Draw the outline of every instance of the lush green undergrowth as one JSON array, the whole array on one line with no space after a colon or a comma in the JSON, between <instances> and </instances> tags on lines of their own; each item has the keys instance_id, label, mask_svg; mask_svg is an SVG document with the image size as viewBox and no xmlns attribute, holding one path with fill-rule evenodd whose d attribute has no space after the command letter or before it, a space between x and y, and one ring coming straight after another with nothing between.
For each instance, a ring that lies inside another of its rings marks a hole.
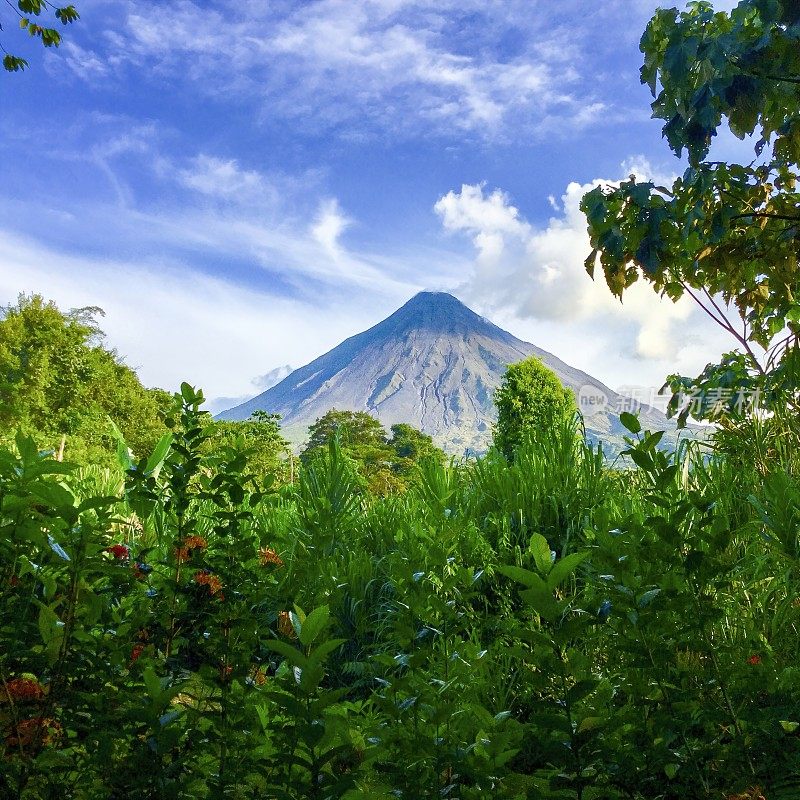
<instances>
[{"instance_id":1,"label":"lush green undergrowth","mask_svg":"<svg viewBox=\"0 0 800 800\"><path fill-rule=\"evenodd\" d=\"M548 430L517 450L512 464L496 453L461 467L426 461L408 493L386 498L365 497L352 464L335 446L300 470L295 483L276 487L247 476L247 460L234 445L209 450L198 395L184 385L172 435L138 463L121 446L119 471L60 463L23 435L0 458L0 796L11 798L703 798L800 796L800 669L798 543L800 489L788 457L772 453L768 468L700 453L695 444L675 456L657 450L658 436L638 431L630 417L632 470L609 471L600 452L584 446L571 424Z\"/></svg>"}]
</instances>

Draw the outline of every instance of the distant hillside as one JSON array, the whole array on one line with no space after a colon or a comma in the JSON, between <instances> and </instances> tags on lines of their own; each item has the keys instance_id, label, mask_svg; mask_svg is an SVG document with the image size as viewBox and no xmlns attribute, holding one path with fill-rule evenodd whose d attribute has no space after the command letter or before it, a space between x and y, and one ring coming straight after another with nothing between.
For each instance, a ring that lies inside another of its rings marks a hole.
<instances>
[{"instance_id":1,"label":"distant hillside","mask_svg":"<svg viewBox=\"0 0 800 800\"><path fill-rule=\"evenodd\" d=\"M622 408L622 398L601 382L534 345L522 341L473 312L449 293L421 292L379 324L352 337L252 399L220 414L220 419L245 420L257 409L281 414L287 437L301 442L308 426L330 409L368 411L387 426L405 421L431 435L439 446L454 454L483 452L488 447L496 414L491 397L507 366L535 354L574 392L584 413L587 432L592 439L606 441L614 450L620 446L622 431L615 409ZM675 429L661 412L645 405L639 413L645 428ZM605 397L608 404L595 403Z\"/></svg>"}]
</instances>

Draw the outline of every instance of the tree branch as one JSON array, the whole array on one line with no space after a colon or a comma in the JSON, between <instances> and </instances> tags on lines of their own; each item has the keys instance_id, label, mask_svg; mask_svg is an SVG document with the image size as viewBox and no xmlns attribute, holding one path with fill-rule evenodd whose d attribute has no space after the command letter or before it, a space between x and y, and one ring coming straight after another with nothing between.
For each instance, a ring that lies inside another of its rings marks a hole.
<instances>
[{"instance_id":1,"label":"tree branch","mask_svg":"<svg viewBox=\"0 0 800 800\"><path fill-rule=\"evenodd\" d=\"M750 218L764 218L782 220L794 222L800 222L800 215L795 216L780 214L773 214L765 212L750 212L732 216L730 219L732 220Z\"/></svg>"}]
</instances>

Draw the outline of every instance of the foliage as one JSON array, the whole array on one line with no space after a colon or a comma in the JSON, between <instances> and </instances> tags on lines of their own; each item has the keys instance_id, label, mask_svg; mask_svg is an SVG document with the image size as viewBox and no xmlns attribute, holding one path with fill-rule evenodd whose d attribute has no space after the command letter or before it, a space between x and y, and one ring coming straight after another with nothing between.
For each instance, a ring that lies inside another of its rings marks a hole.
<instances>
[{"instance_id":1,"label":"foliage","mask_svg":"<svg viewBox=\"0 0 800 800\"><path fill-rule=\"evenodd\" d=\"M214 421L209 440L209 448L214 449L234 448L244 453L247 457L247 468L260 482L269 479L284 483L293 478L293 457L288 443L282 436L279 423L280 415L257 411L246 421Z\"/></svg>"},{"instance_id":2,"label":"foliage","mask_svg":"<svg viewBox=\"0 0 800 800\"><path fill-rule=\"evenodd\" d=\"M309 429L309 441L301 457L306 464L328 450L331 442L336 438L344 456L352 460L370 492L381 495L387 495L405 490L415 479L417 465L427 458L439 463L444 463L444 453L434 445L431 437L404 423L391 426L392 437L388 438L385 430L379 421L365 412L341 411L333 409L315 422Z\"/></svg>"},{"instance_id":3,"label":"foliage","mask_svg":"<svg viewBox=\"0 0 800 800\"><path fill-rule=\"evenodd\" d=\"M375 498L359 489L361 478L336 437L299 469L298 482L275 489L253 474L241 437L214 444L216 425L201 410L202 394L183 384L168 415L170 428L149 455L137 460L119 449L121 472L57 461L22 432L0 460L0 797L81 800L105 797L441 798L610 798L676 800L687 797L797 797L800 766L797 665L800 652L799 561L800 483L777 462L765 478L759 466L708 455L696 444L672 454L659 449L660 433L642 432L635 416L624 414L631 471L610 472L599 453L576 440L574 421L566 420L521 443L511 464L499 452L463 467L423 459L417 481L406 493Z\"/></svg>"},{"instance_id":4,"label":"foliage","mask_svg":"<svg viewBox=\"0 0 800 800\"><path fill-rule=\"evenodd\" d=\"M520 442L539 431L559 425L562 420L573 418L578 411L572 392L563 386L557 376L536 357L531 357L518 363L509 365L494 396L495 405L498 411L498 419L494 435L494 444L509 460L513 459L514 451Z\"/></svg>"},{"instance_id":5,"label":"foliage","mask_svg":"<svg viewBox=\"0 0 800 800\"><path fill-rule=\"evenodd\" d=\"M797 413L797 375L800 364L800 314L796 243L800 221L796 184L800 145L800 28L797 4L788 0L743 0L730 13L714 12L710 2L692 2L683 13L671 8L656 12L640 41L645 60L640 78L654 93L653 116L665 121L662 132L676 156L686 150L690 165L669 189L632 177L617 187L597 187L583 198L593 250L585 263L591 276L599 261L609 288L619 297L640 277L674 300L686 294L735 339L742 353L730 354L695 380L672 375L668 382L674 394L672 410L677 411L681 395L697 399L690 412L698 418L742 420L753 407L777 410L788 405ZM738 138L755 137L755 160L745 165L708 160L711 141L723 124ZM726 304L731 304L740 319L730 319Z\"/></svg>"},{"instance_id":6,"label":"foliage","mask_svg":"<svg viewBox=\"0 0 800 800\"><path fill-rule=\"evenodd\" d=\"M415 466L423 460L431 460L442 465L445 460L445 455L433 442L432 437L420 431L407 423L398 423L391 426L391 435L388 444L395 454L393 465L395 470L401 477L408 478L413 474Z\"/></svg>"},{"instance_id":7,"label":"foliage","mask_svg":"<svg viewBox=\"0 0 800 800\"><path fill-rule=\"evenodd\" d=\"M16 6L9 0L8 5L15 13L18 18L19 28L28 33L30 37L38 38L44 47L58 47L63 39L60 33L55 27L49 27L47 23L43 24L43 14L52 15L52 24L58 22L65 26L76 21L80 16L73 5L58 7L44 0L17 0ZM3 66L9 72L21 71L30 65L26 59L10 54L0 43L0 49L4 51ZM0 30L4 29L0 20Z\"/></svg>"},{"instance_id":8,"label":"foliage","mask_svg":"<svg viewBox=\"0 0 800 800\"><path fill-rule=\"evenodd\" d=\"M166 431L162 414L170 399L166 392L143 388L136 374L112 352L102 346L102 334L95 319L103 312L96 308L77 309L64 313L37 295L21 295L17 304L2 309L0 324L0 425L6 432L21 427L38 438L41 444L63 453L68 459L109 462L116 447L116 437L109 417L120 430L133 451L140 454L150 451Z\"/></svg>"}]
</instances>

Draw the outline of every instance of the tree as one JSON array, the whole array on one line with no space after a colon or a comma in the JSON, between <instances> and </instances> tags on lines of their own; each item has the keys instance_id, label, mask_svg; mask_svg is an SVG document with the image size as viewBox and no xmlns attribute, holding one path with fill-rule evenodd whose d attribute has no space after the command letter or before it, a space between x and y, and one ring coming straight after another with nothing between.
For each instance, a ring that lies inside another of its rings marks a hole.
<instances>
[{"instance_id":1,"label":"tree","mask_svg":"<svg viewBox=\"0 0 800 800\"><path fill-rule=\"evenodd\" d=\"M654 94L653 117L664 120L663 134L676 157L686 152L690 166L669 188L631 178L618 186L594 188L582 200L593 249L585 264L592 277L599 262L611 292L620 297L640 277L674 301L687 294L734 339L741 350L727 354L695 379L674 375L667 379L673 393L670 409L683 425L689 413L705 419L738 418L761 406L776 412L788 406L797 411L800 364L800 273L797 267L800 232L800 195L796 190L800 152L800 4L793 0L744 0L729 13L715 13L709 2L691 2L686 11L659 10L649 23L640 43L645 59L640 78ZM755 135L754 160L745 165L708 160L711 141L724 123L737 138ZM680 402L687 393L694 396L691 409Z\"/></svg>"},{"instance_id":2,"label":"tree","mask_svg":"<svg viewBox=\"0 0 800 800\"><path fill-rule=\"evenodd\" d=\"M407 479L412 476L417 464L424 459L432 459L440 464L444 464L446 460L444 452L433 443L432 437L420 431L407 423L399 423L391 426L392 436L388 443L395 454L395 470L398 474Z\"/></svg>"},{"instance_id":3,"label":"tree","mask_svg":"<svg viewBox=\"0 0 800 800\"><path fill-rule=\"evenodd\" d=\"M508 366L501 383L494 395L494 401L498 411L498 419L494 434L494 445L511 461L515 450L525 438L554 426L563 420L572 418L578 411L573 393L562 385L558 377L535 356Z\"/></svg>"},{"instance_id":4,"label":"tree","mask_svg":"<svg viewBox=\"0 0 800 800\"><path fill-rule=\"evenodd\" d=\"M326 452L332 439L336 438L344 456L354 462L360 475L366 482L371 493L383 496L404 490L405 484L394 475L393 464L394 451L388 446L386 432L379 421L365 412L341 411L333 409L315 422L309 429L310 439L301 456L302 463L309 464L321 453Z\"/></svg>"},{"instance_id":5,"label":"tree","mask_svg":"<svg viewBox=\"0 0 800 800\"><path fill-rule=\"evenodd\" d=\"M17 304L0 309L0 429L12 436L16 427L26 430L54 449L58 449L64 436L67 453L72 459L105 460L114 452L115 442L109 417L114 421L135 453L140 456L147 454L166 431L162 414L173 402L166 392L144 388L135 373L119 359L116 353L102 347L103 335L95 319L104 312L93 307L61 312L53 302L45 302L40 295L21 295Z\"/></svg>"},{"instance_id":6,"label":"tree","mask_svg":"<svg viewBox=\"0 0 800 800\"><path fill-rule=\"evenodd\" d=\"M309 429L309 441L301 457L305 460L318 448L327 446L333 436L338 436L342 447L349 449L380 447L386 444L386 433L380 422L366 412L340 411L336 409L331 409L314 423Z\"/></svg>"},{"instance_id":7,"label":"tree","mask_svg":"<svg viewBox=\"0 0 800 800\"><path fill-rule=\"evenodd\" d=\"M431 437L404 423L392 425L392 437L388 438L385 430L379 421L365 412L341 411L333 409L315 422L309 429L310 439L301 456L302 461L308 465L319 453L326 452L332 439L336 437L343 453L356 464L360 475L365 479L371 492L381 496L404 491L414 479L417 465L422 458L433 458L441 462L445 459L444 453L434 445Z\"/></svg>"},{"instance_id":8,"label":"tree","mask_svg":"<svg viewBox=\"0 0 800 800\"><path fill-rule=\"evenodd\" d=\"M279 423L280 415L256 410L247 421L213 421L208 445L209 449L220 451L227 447L235 448L245 453L249 472L262 481L271 475L280 482L287 482L289 478L289 460L291 456L288 443L282 436Z\"/></svg>"},{"instance_id":9,"label":"tree","mask_svg":"<svg viewBox=\"0 0 800 800\"><path fill-rule=\"evenodd\" d=\"M18 0L15 8L11 0L7 0L7 5L17 14L19 27L28 33L30 37L39 38L45 47L58 47L62 39L61 35L57 29L49 26L57 21L65 26L74 22L80 17L73 4L62 7L56 6L46 0ZM24 70L29 65L27 60L9 53L0 42L0 48L4 52L3 65L6 70L12 72ZM52 18L53 22L46 22L43 15ZM0 31L5 30L0 17Z\"/></svg>"}]
</instances>

